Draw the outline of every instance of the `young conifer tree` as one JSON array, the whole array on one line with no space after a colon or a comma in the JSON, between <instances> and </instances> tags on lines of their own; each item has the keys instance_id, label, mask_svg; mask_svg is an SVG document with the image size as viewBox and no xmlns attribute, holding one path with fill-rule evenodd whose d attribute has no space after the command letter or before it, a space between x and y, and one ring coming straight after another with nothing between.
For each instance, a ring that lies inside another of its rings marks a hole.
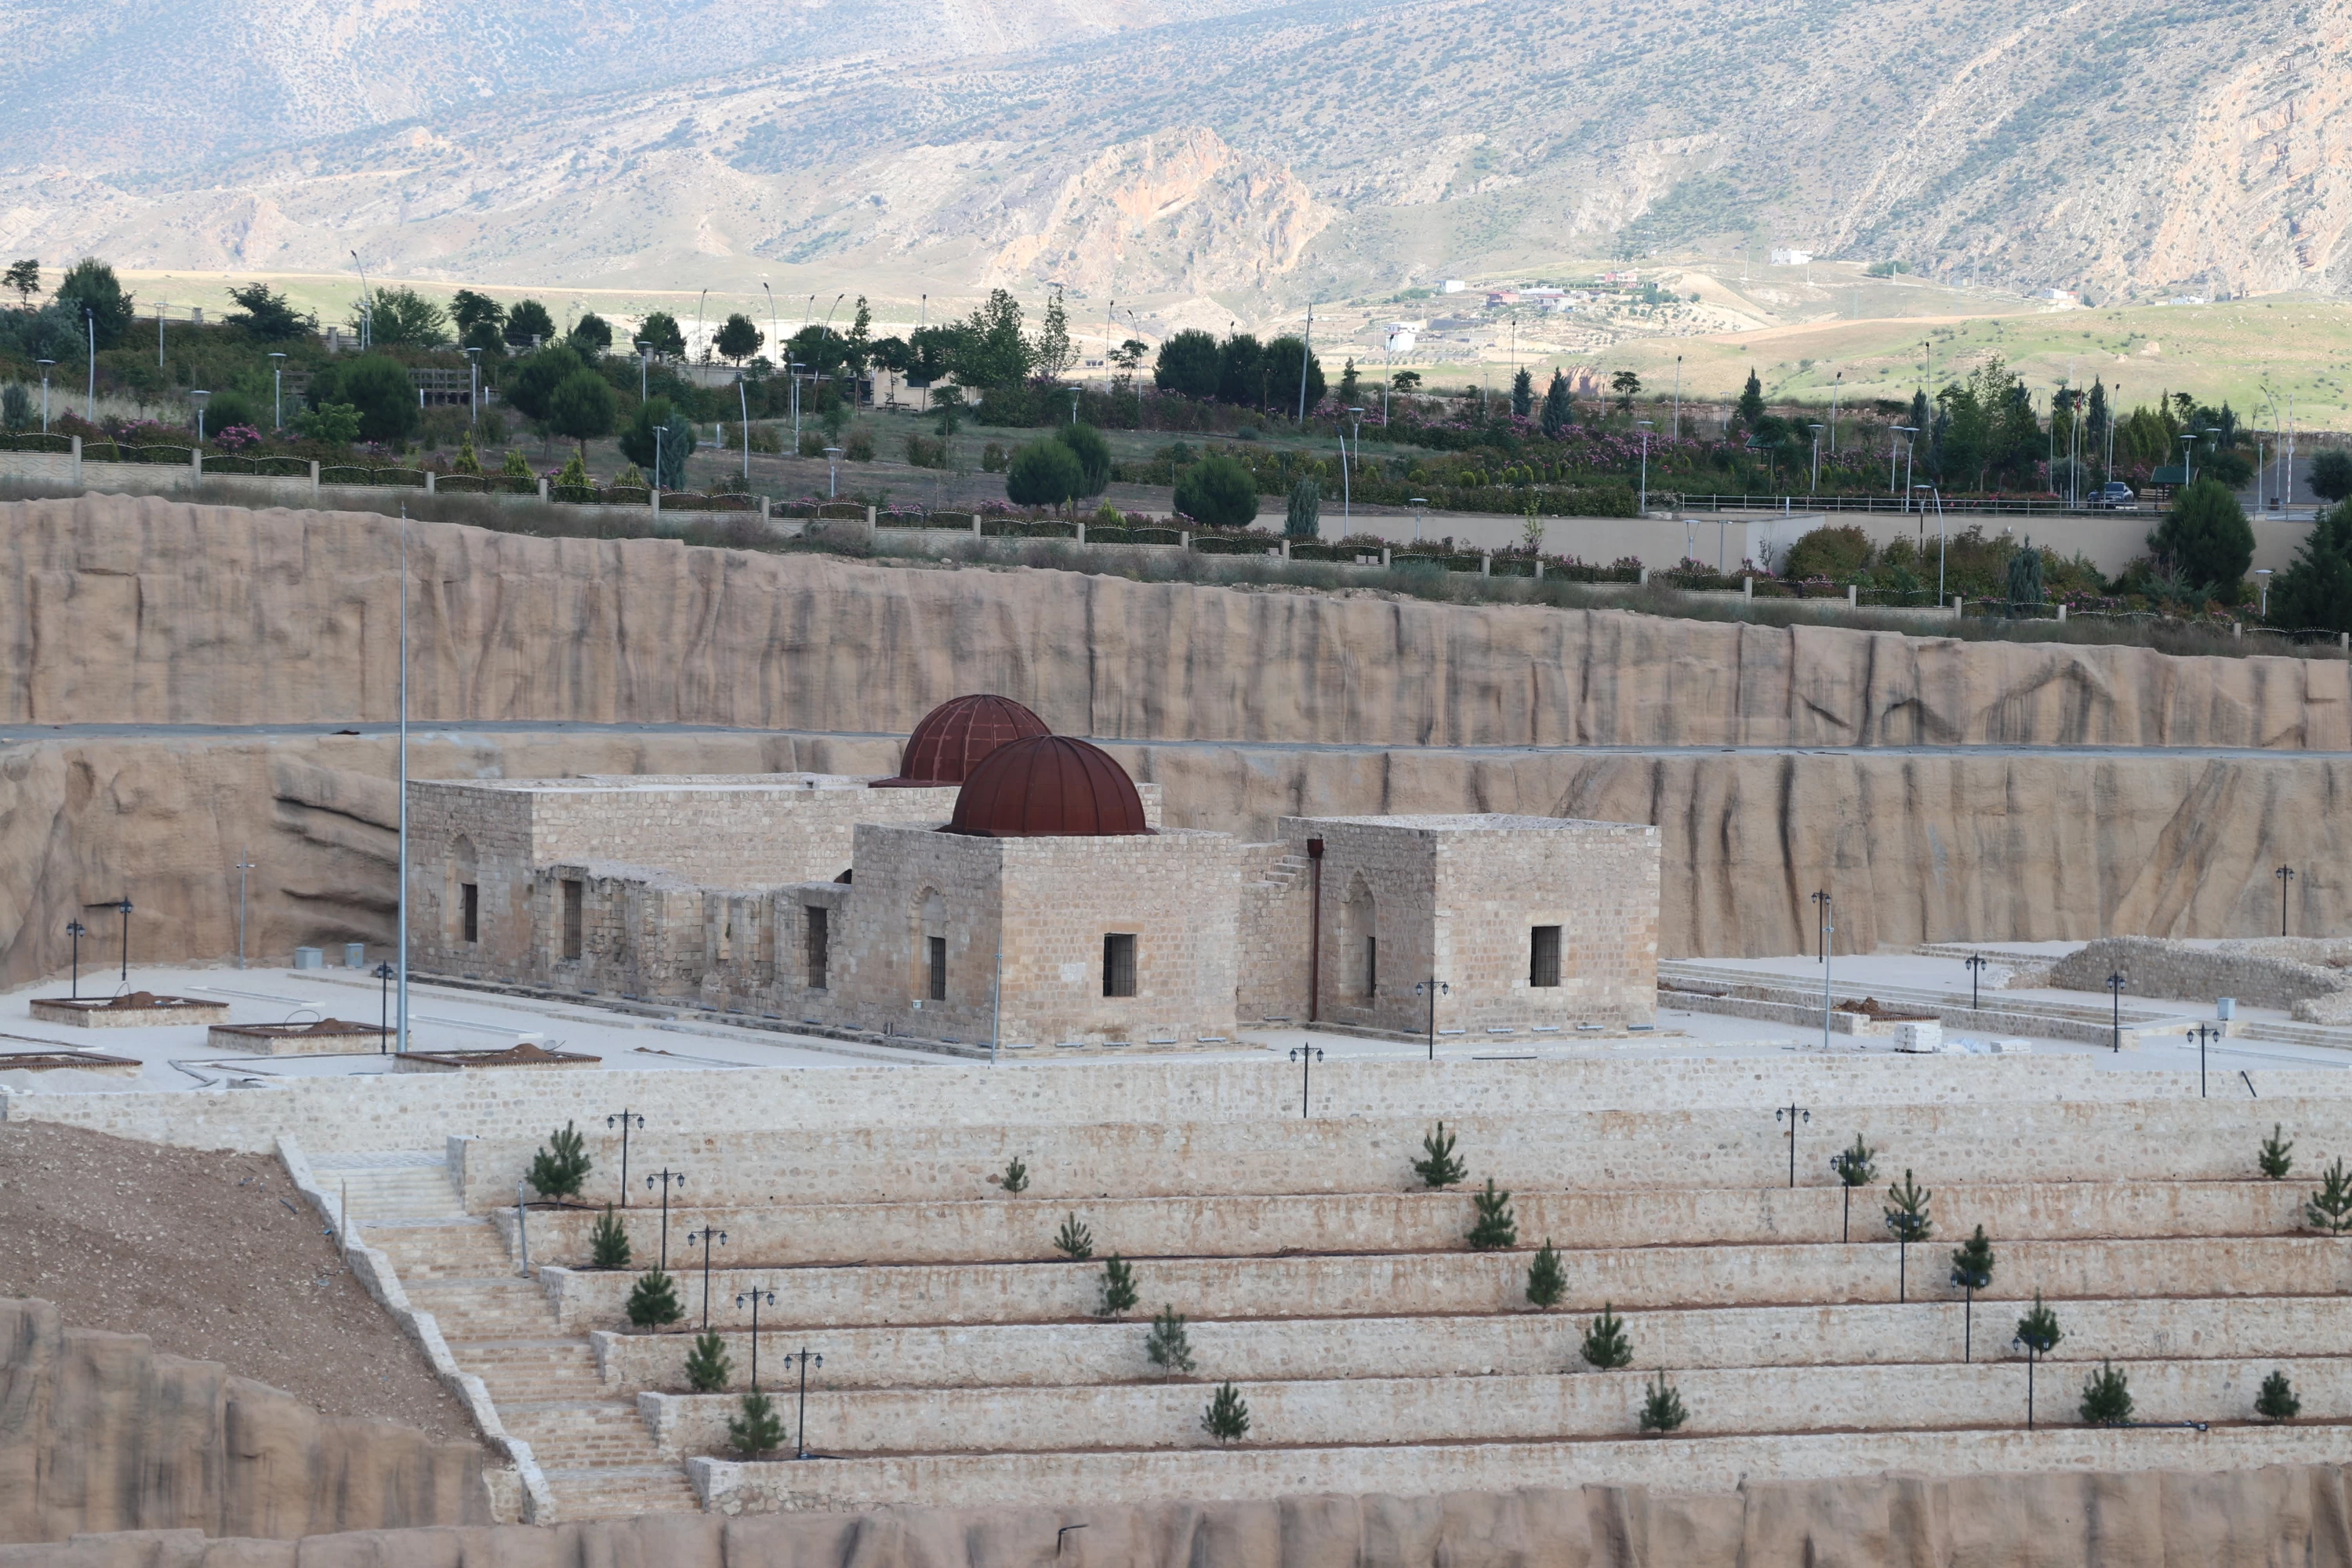
<instances>
[{"instance_id":1,"label":"young conifer tree","mask_svg":"<svg viewBox=\"0 0 2352 1568\"><path fill-rule=\"evenodd\" d=\"M544 1196L558 1200L578 1195L593 1164L584 1149L584 1140L569 1121L564 1127L551 1133L548 1142L537 1152L525 1176L530 1186Z\"/></svg>"},{"instance_id":2,"label":"young conifer tree","mask_svg":"<svg viewBox=\"0 0 2352 1568\"><path fill-rule=\"evenodd\" d=\"M656 1268L642 1274L633 1289L626 1305L626 1313L633 1325L648 1331L681 1320L683 1313L673 1278Z\"/></svg>"},{"instance_id":3,"label":"young conifer tree","mask_svg":"<svg viewBox=\"0 0 2352 1568\"><path fill-rule=\"evenodd\" d=\"M2258 1164L2264 1177L2273 1181L2282 1180L2291 1172L2293 1141L2281 1141L2281 1124L2274 1123L2273 1135L2262 1144L2258 1152Z\"/></svg>"},{"instance_id":4,"label":"young conifer tree","mask_svg":"<svg viewBox=\"0 0 2352 1568\"><path fill-rule=\"evenodd\" d=\"M1631 1365L1633 1354L1622 1320L1617 1317L1608 1303L1604 1303L1603 1310L1591 1324L1581 1342L1580 1353L1584 1362L1596 1370L1619 1370Z\"/></svg>"},{"instance_id":5,"label":"young conifer tree","mask_svg":"<svg viewBox=\"0 0 2352 1568\"><path fill-rule=\"evenodd\" d=\"M1002 1190L1009 1195L1017 1195L1025 1191L1029 1184L1029 1176L1025 1163L1016 1155L1010 1160L1001 1180Z\"/></svg>"},{"instance_id":6,"label":"young conifer tree","mask_svg":"<svg viewBox=\"0 0 2352 1568\"><path fill-rule=\"evenodd\" d=\"M1548 1309L1558 1304L1565 1293L1565 1272L1559 1255L1547 1237L1530 1266L1526 1290L1528 1300L1538 1309Z\"/></svg>"},{"instance_id":7,"label":"young conifer tree","mask_svg":"<svg viewBox=\"0 0 2352 1568\"><path fill-rule=\"evenodd\" d=\"M1201 1426L1221 1444L1235 1441L1245 1436L1251 1426L1249 1410L1234 1384L1229 1381L1220 1384L1204 1411Z\"/></svg>"},{"instance_id":8,"label":"young conifer tree","mask_svg":"<svg viewBox=\"0 0 2352 1568\"><path fill-rule=\"evenodd\" d=\"M1429 1189L1437 1189L1458 1184L1466 1177L1466 1164L1454 1157L1455 1137L1445 1131L1441 1120L1432 1133L1425 1135L1423 1144L1426 1158L1413 1162L1413 1167Z\"/></svg>"},{"instance_id":9,"label":"young conifer tree","mask_svg":"<svg viewBox=\"0 0 2352 1568\"><path fill-rule=\"evenodd\" d=\"M1135 1306L1139 1299L1131 1266L1114 1253L1106 1262L1100 1287L1100 1300L1094 1315L1107 1319L1119 1316Z\"/></svg>"},{"instance_id":10,"label":"young conifer tree","mask_svg":"<svg viewBox=\"0 0 2352 1568\"><path fill-rule=\"evenodd\" d=\"M717 1331L705 1331L698 1335L685 1363L685 1369L690 1388L698 1394L722 1391L731 1377L731 1363L721 1336Z\"/></svg>"},{"instance_id":11,"label":"young conifer tree","mask_svg":"<svg viewBox=\"0 0 2352 1568\"><path fill-rule=\"evenodd\" d=\"M2282 1423L2299 1415L2300 1404L2294 1393L2291 1383L2283 1370L2274 1370L2265 1379L2258 1394L2255 1405L2256 1413L2274 1423Z\"/></svg>"},{"instance_id":12,"label":"young conifer tree","mask_svg":"<svg viewBox=\"0 0 2352 1568\"><path fill-rule=\"evenodd\" d=\"M1081 1223L1074 1213L1068 1215L1054 1239L1054 1247L1070 1260L1084 1260L1092 1257L1093 1240L1089 1228Z\"/></svg>"},{"instance_id":13,"label":"young conifer tree","mask_svg":"<svg viewBox=\"0 0 2352 1568\"><path fill-rule=\"evenodd\" d=\"M1664 1373L1661 1370L1645 1386L1645 1402L1639 1418L1639 1429L1643 1432L1654 1432L1662 1436L1677 1430L1686 1422L1688 1415L1676 1390L1669 1383Z\"/></svg>"},{"instance_id":14,"label":"young conifer tree","mask_svg":"<svg viewBox=\"0 0 2352 1568\"><path fill-rule=\"evenodd\" d=\"M779 1448L783 1437L783 1424L767 1395L755 1390L742 1396L740 1417L730 1417L728 1425L729 1441L731 1447L751 1458L756 1459Z\"/></svg>"},{"instance_id":15,"label":"young conifer tree","mask_svg":"<svg viewBox=\"0 0 2352 1568\"><path fill-rule=\"evenodd\" d=\"M1475 1250L1500 1250L1515 1247L1517 1238L1516 1223L1509 1205L1510 1192L1498 1192L1493 1178L1488 1177L1484 1192L1472 1194L1476 1216L1467 1237L1468 1245Z\"/></svg>"},{"instance_id":16,"label":"young conifer tree","mask_svg":"<svg viewBox=\"0 0 2352 1568\"><path fill-rule=\"evenodd\" d=\"M2084 1385L2080 1412L2082 1420L2088 1425L2119 1426L2130 1421L2134 1405L2125 1373L2114 1368L2111 1362L2103 1362L2102 1370L2091 1374Z\"/></svg>"},{"instance_id":17,"label":"young conifer tree","mask_svg":"<svg viewBox=\"0 0 2352 1568\"><path fill-rule=\"evenodd\" d=\"M2307 1201L2305 1206L2305 1222L2310 1228L2332 1235L2340 1235L2352 1229L2352 1177L2347 1177L2340 1156L2323 1174L2323 1188Z\"/></svg>"},{"instance_id":18,"label":"young conifer tree","mask_svg":"<svg viewBox=\"0 0 2352 1568\"><path fill-rule=\"evenodd\" d=\"M609 1202L591 1232L593 1265L598 1268L619 1269L630 1267L632 1249L625 1230L614 1215Z\"/></svg>"},{"instance_id":19,"label":"young conifer tree","mask_svg":"<svg viewBox=\"0 0 2352 1568\"><path fill-rule=\"evenodd\" d=\"M1952 1254L1951 1281L1964 1289L1964 1362L1972 1361L1972 1306L1974 1291L1990 1287L1995 1267L1994 1252L1983 1226L1979 1224L1970 1237Z\"/></svg>"},{"instance_id":20,"label":"young conifer tree","mask_svg":"<svg viewBox=\"0 0 2352 1568\"><path fill-rule=\"evenodd\" d=\"M1155 1318L1146 1342L1147 1360L1161 1370L1164 1382L1180 1373L1191 1373L1194 1366L1185 1319L1173 1311L1172 1306L1164 1304L1161 1313Z\"/></svg>"}]
</instances>

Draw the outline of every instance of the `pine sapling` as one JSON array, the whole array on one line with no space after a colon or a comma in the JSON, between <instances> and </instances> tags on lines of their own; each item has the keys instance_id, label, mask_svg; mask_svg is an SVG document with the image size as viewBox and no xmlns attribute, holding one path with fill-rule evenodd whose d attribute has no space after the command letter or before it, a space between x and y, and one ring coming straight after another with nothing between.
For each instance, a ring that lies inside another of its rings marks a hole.
<instances>
[{"instance_id":1,"label":"pine sapling","mask_svg":"<svg viewBox=\"0 0 2352 1568\"><path fill-rule=\"evenodd\" d=\"M1549 1309L1558 1304L1565 1293L1565 1272L1559 1255L1547 1238L1530 1265L1526 1289L1527 1299L1538 1309Z\"/></svg>"},{"instance_id":2,"label":"pine sapling","mask_svg":"<svg viewBox=\"0 0 2352 1568\"><path fill-rule=\"evenodd\" d=\"M1426 1158L1413 1162L1413 1167L1429 1189L1438 1189L1458 1184L1466 1177L1466 1164L1454 1157L1455 1137L1447 1132L1440 1120L1434 1131L1424 1136L1423 1144Z\"/></svg>"},{"instance_id":3,"label":"pine sapling","mask_svg":"<svg viewBox=\"0 0 2352 1568\"><path fill-rule=\"evenodd\" d=\"M626 1304L626 1313L632 1325L649 1331L681 1319L683 1315L673 1278L657 1268L643 1274L633 1289Z\"/></svg>"},{"instance_id":4,"label":"pine sapling","mask_svg":"<svg viewBox=\"0 0 2352 1568\"><path fill-rule=\"evenodd\" d=\"M593 1266L600 1268L618 1269L629 1268L632 1258L631 1247L625 1229L614 1216L611 1204L607 1204L605 1210L592 1230L592 1256Z\"/></svg>"},{"instance_id":5,"label":"pine sapling","mask_svg":"<svg viewBox=\"0 0 2352 1568\"><path fill-rule=\"evenodd\" d=\"M1688 1415L1676 1390L1669 1384L1664 1372L1660 1371L1645 1386L1646 1399L1639 1418L1639 1430L1663 1435L1675 1431L1686 1423Z\"/></svg>"},{"instance_id":6,"label":"pine sapling","mask_svg":"<svg viewBox=\"0 0 2352 1568\"><path fill-rule=\"evenodd\" d=\"M1218 1387L1205 1409L1201 1424L1203 1429L1221 1444L1237 1440L1245 1436L1251 1425L1248 1407L1232 1382L1225 1382Z\"/></svg>"},{"instance_id":7,"label":"pine sapling","mask_svg":"<svg viewBox=\"0 0 2352 1568\"><path fill-rule=\"evenodd\" d=\"M1132 1268L1114 1253L1106 1262L1100 1284L1100 1300L1094 1314L1099 1318L1112 1318L1119 1316L1135 1306L1139 1299L1134 1281Z\"/></svg>"},{"instance_id":8,"label":"pine sapling","mask_svg":"<svg viewBox=\"0 0 2352 1568\"><path fill-rule=\"evenodd\" d=\"M728 1434L730 1447L754 1460L781 1447L784 1433L783 1424L767 1395L755 1390L742 1396L740 1416L729 1418Z\"/></svg>"},{"instance_id":9,"label":"pine sapling","mask_svg":"<svg viewBox=\"0 0 2352 1568\"><path fill-rule=\"evenodd\" d=\"M2262 1144L2258 1152L2258 1164L2263 1175L2273 1181L2282 1180L2290 1173L2293 1163L2292 1152L2294 1142L2281 1140L2282 1126L2274 1123L2273 1135Z\"/></svg>"},{"instance_id":10,"label":"pine sapling","mask_svg":"<svg viewBox=\"0 0 2352 1568\"><path fill-rule=\"evenodd\" d=\"M2133 1412L2133 1405L2126 1375L2113 1367L2111 1362L2103 1362L2102 1370L2091 1374L2084 1384L2080 1411L2082 1420L2088 1425L2118 1426L2129 1422Z\"/></svg>"},{"instance_id":11,"label":"pine sapling","mask_svg":"<svg viewBox=\"0 0 2352 1568\"><path fill-rule=\"evenodd\" d=\"M1582 1341L1580 1352L1582 1360L1595 1370L1618 1370L1631 1365L1633 1354L1622 1320L1615 1316L1609 1304L1604 1303L1603 1311L1591 1323Z\"/></svg>"},{"instance_id":12,"label":"pine sapling","mask_svg":"<svg viewBox=\"0 0 2352 1568\"><path fill-rule=\"evenodd\" d=\"M2015 1336L2017 1342L2027 1349L2029 1355L2028 1394L2029 1397L2028 1420L2029 1431L2034 1426L2034 1367L2039 1359L2048 1354L2063 1337L2054 1313L2043 1304L2041 1295L2037 1289L2032 1309L2018 1321Z\"/></svg>"},{"instance_id":13,"label":"pine sapling","mask_svg":"<svg viewBox=\"0 0 2352 1568\"><path fill-rule=\"evenodd\" d=\"M1970 1237L1952 1254L1951 1282L1964 1289L1964 1362L1972 1361L1972 1311L1973 1295L1976 1290L1989 1288L1992 1280L1995 1262L1993 1249L1982 1226L1979 1224Z\"/></svg>"},{"instance_id":14,"label":"pine sapling","mask_svg":"<svg viewBox=\"0 0 2352 1568\"><path fill-rule=\"evenodd\" d=\"M1840 1178L1843 1191L1843 1213L1842 1222L1842 1242L1850 1241L1851 1207L1853 1193L1856 1188L1869 1184L1875 1177L1873 1151L1857 1131L1852 1147L1832 1157L1832 1165Z\"/></svg>"},{"instance_id":15,"label":"pine sapling","mask_svg":"<svg viewBox=\"0 0 2352 1568\"><path fill-rule=\"evenodd\" d=\"M1069 1260L1084 1260L1091 1258L1094 1243L1089 1228L1081 1223L1074 1213L1068 1215L1054 1239L1053 1246Z\"/></svg>"},{"instance_id":16,"label":"pine sapling","mask_svg":"<svg viewBox=\"0 0 2352 1568\"><path fill-rule=\"evenodd\" d=\"M1009 1195L1017 1195L1025 1191L1029 1184L1029 1175L1024 1163L1017 1156L1011 1159L1001 1179L1003 1191Z\"/></svg>"},{"instance_id":17,"label":"pine sapling","mask_svg":"<svg viewBox=\"0 0 2352 1568\"><path fill-rule=\"evenodd\" d=\"M1185 1318L1173 1312L1172 1306L1164 1305L1161 1313L1155 1318L1147 1337L1146 1352L1149 1361L1161 1371L1165 1382L1179 1373L1190 1373L1194 1368Z\"/></svg>"},{"instance_id":18,"label":"pine sapling","mask_svg":"<svg viewBox=\"0 0 2352 1568\"><path fill-rule=\"evenodd\" d=\"M685 1363L685 1370L690 1388L697 1394L709 1394L723 1390L731 1378L731 1363L721 1335L716 1331L707 1331L698 1335Z\"/></svg>"},{"instance_id":19,"label":"pine sapling","mask_svg":"<svg viewBox=\"0 0 2352 1568\"><path fill-rule=\"evenodd\" d=\"M1488 1177L1484 1193L1472 1194L1476 1217L1467 1236L1468 1246L1475 1250L1495 1250L1514 1247L1517 1240L1516 1222L1509 1205L1510 1194L1507 1191L1497 1192L1493 1177Z\"/></svg>"},{"instance_id":20,"label":"pine sapling","mask_svg":"<svg viewBox=\"0 0 2352 1568\"><path fill-rule=\"evenodd\" d=\"M1888 1203L1884 1212L1885 1226L1898 1241L1898 1301L1907 1300L1907 1245L1927 1239L1933 1230L1929 1210L1932 1192L1916 1187L1912 1172L1906 1168L1904 1184L1888 1188Z\"/></svg>"},{"instance_id":21,"label":"pine sapling","mask_svg":"<svg viewBox=\"0 0 2352 1568\"><path fill-rule=\"evenodd\" d=\"M2323 1188L2305 1203L2305 1222L2310 1228L2336 1236L2352 1229L2352 1178L2347 1178L2340 1156L2323 1175Z\"/></svg>"},{"instance_id":22,"label":"pine sapling","mask_svg":"<svg viewBox=\"0 0 2352 1568\"><path fill-rule=\"evenodd\" d=\"M2292 1419L2300 1413L2300 1402L2294 1394L2290 1381L2283 1370L2275 1370L2265 1378L2255 1403L2256 1413L2275 1424Z\"/></svg>"},{"instance_id":23,"label":"pine sapling","mask_svg":"<svg viewBox=\"0 0 2352 1568\"><path fill-rule=\"evenodd\" d=\"M526 1176L530 1186L544 1196L560 1202L564 1198L578 1195L593 1164L584 1149L584 1140L569 1121L564 1127L551 1133L548 1142L536 1152Z\"/></svg>"}]
</instances>

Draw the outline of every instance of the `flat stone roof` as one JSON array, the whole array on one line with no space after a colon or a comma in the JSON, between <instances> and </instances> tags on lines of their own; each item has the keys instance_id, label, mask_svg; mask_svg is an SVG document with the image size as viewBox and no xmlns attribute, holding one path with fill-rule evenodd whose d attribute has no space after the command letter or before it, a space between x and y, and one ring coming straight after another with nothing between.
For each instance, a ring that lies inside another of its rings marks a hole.
<instances>
[{"instance_id":1,"label":"flat stone roof","mask_svg":"<svg viewBox=\"0 0 2352 1568\"><path fill-rule=\"evenodd\" d=\"M866 790L876 776L794 773L769 774L626 775L593 775L573 778L455 780L415 780L415 784L538 794L664 793L686 792L727 793L834 790ZM957 785L927 786L952 791Z\"/></svg>"},{"instance_id":2,"label":"flat stone roof","mask_svg":"<svg viewBox=\"0 0 2352 1568\"><path fill-rule=\"evenodd\" d=\"M1382 827L1433 833L1460 833L1511 831L1614 829L1654 832L1644 824L1503 814L1433 814L1427 815L1315 816L1290 818L1306 824L1330 823Z\"/></svg>"}]
</instances>

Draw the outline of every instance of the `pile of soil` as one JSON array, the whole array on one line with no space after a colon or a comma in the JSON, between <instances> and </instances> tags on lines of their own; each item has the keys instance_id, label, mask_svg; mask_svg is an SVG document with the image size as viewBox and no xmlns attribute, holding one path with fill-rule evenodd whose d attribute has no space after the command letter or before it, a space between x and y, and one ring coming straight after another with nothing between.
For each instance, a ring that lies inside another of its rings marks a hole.
<instances>
[{"instance_id":1,"label":"pile of soil","mask_svg":"<svg viewBox=\"0 0 2352 1568\"><path fill-rule=\"evenodd\" d=\"M274 1157L194 1151L131 1141L43 1122L0 1122L0 1294L54 1301L68 1327L146 1334L158 1352L224 1363L232 1373L282 1389L328 1415L394 1421L447 1441L478 1437L465 1406L440 1384L421 1352L346 1269L319 1218Z\"/></svg>"},{"instance_id":2,"label":"pile of soil","mask_svg":"<svg viewBox=\"0 0 2352 1568\"><path fill-rule=\"evenodd\" d=\"M1880 1022L1933 1022L1937 1018L1935 1014L1891 1007L1878 1003L1874 998L1865 997L1861 1003L1838 1003L1836 1011L1861 1015Z\"/></svg>"}]
</instances>

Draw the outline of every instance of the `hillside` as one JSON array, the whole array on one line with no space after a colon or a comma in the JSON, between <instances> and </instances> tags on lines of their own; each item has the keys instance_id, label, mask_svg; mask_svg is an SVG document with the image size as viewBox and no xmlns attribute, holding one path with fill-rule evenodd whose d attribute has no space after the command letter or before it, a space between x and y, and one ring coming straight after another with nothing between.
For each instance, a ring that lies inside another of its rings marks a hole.
<instances>
[{"instance_id":1,"label":"hillside","mask_svg":"<svg viewBox=\"0 0 2352 1568\"><path fill-rule=\"evenodd\" d=\"M518 6L371 8L329 0L262 17L208 2L132 40L46 0L0 24L32 87L3 111L0 244L52 257L96 249L131 266L282 271L339 268L353 249L383 269L478 279L868 289L1067 285L1079 295L1255 315L1273 302L1381 294L1436 277L1607 254L1755 253L1778 243L1853 258L1893 258L1954 282L2083 288L2102 303L2187 289L2213 295L2352 287L2352 171L2332 152L2352 125L2352 0L2246 0L2185 17L2144 0L2097 10L1990 0L1964 8L1837 1L1800 8L1631 0L1570 13L1485 1L1241 7L1207 1L1101 12L892 0L863 9L854 29L821 7L774 14L721 0L661 17L583 0L544 18Z\"/></svg>"}]
</instances>

